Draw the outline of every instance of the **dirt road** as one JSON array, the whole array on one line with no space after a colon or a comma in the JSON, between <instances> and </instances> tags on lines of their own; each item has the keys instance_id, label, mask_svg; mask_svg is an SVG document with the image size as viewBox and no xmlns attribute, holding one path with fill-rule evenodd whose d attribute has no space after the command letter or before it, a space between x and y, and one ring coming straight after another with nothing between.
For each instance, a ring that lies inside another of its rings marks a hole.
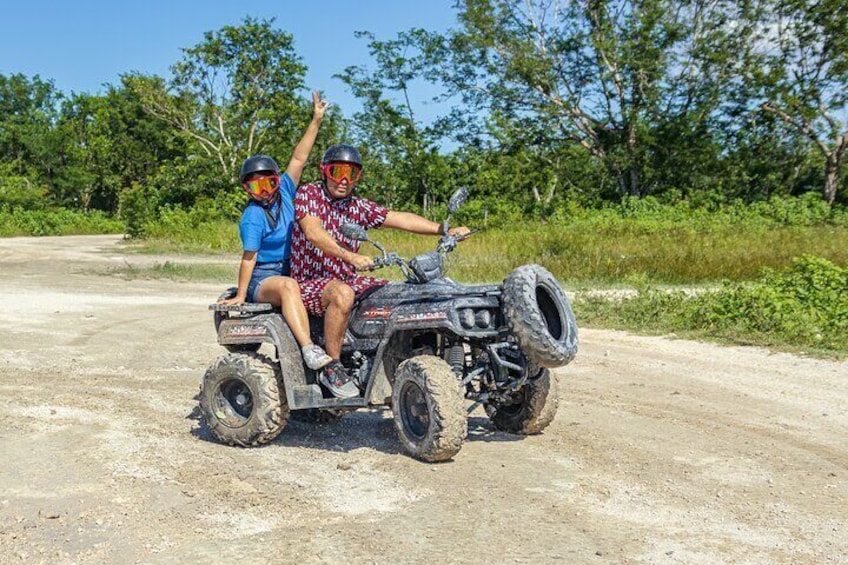
<instances>
[{"instance_id":1,"label":"dirt road","mask_svg":"<svg viewBox=\"0 0 848 565\"><path fill-rule=\"evenodd\" d=\"M164 260L156 257L126 256L116 236L0 239L0 394L0 563L191 563L195 562L302 563L848 563L848 365L768 352L583 329L577 360L559 373L561 399L558 417L543 435L521 438L494 431L481 410L470 416L468 441L453 461L433 466L402 455L388 412L364 410L322 427L293 421L271 445L253 449L228 448L207 439L197 419L195 395L204 369L219 353L207 307L221 286L163 281L130 281L102 274L116 266Z\"/></svg>"}]
</instances>

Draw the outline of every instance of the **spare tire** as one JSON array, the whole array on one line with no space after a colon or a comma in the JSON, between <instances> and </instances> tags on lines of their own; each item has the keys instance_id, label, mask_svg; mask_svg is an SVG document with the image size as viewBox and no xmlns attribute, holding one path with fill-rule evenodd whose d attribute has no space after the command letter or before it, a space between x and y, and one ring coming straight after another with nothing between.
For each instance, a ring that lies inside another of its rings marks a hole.
<instances>
[{"instance_id":1,"label":"spare tire","mask_svg":"<svg viewBox=\"0 0 848 565\"><path fill-rule=\"evenodd\" d=\"M516 338L523 353L532 362L542 367L549 368L561 367L570 362L576 354L578 343L577 326L570 302L555 277L543 267L534 264L518 267L507 276L503 284L502 302L506 323Z\"/></svg>"}]
</instances>

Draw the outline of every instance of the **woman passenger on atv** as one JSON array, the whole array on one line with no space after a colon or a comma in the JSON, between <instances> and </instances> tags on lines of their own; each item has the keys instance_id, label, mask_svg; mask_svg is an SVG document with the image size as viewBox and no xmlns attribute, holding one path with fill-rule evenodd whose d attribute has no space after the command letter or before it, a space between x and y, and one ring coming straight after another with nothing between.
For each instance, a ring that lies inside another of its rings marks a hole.
<instances>
[{"instance_id":1,"label":"woman passenger on atv","mask_svg":"<svg viewBox=\"0 0 848 565\"><path fill-rule=\"evenodd\" d=\"M223 304L241 304L245 302L265 302L281 308L282 313L301 349L305 363L310 369L317 370L333 361L322 348L311 341L307 313L302 300L298 283L289 276L289 260L294 214L293 201L302 172L314 143L328 103L320 98L320 92L314 91L313 96L313 114L311 122L294 150L285 172L281 176L279 167L273 158L265 155L254 155L245 160L240 170L239 179L250 199L241 217L239 228L243 251L239 270L237 293L233 298L219 301Z\"/></svg>"}]
</instances>

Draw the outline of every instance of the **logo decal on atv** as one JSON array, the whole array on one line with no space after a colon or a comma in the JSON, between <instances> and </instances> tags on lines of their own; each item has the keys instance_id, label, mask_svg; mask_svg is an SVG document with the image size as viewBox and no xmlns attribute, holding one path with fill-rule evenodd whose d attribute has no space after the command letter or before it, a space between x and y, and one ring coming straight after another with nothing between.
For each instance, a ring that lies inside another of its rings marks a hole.
<instances>
[{"instance_id":1,"label":"logo decal on atv","mask_svg":"<svg viewBox=\"0 0 848 565\"><path fill-rule=\"evenodd\" d=\"M374 308L363 312L362 317L366 319L372 320L377 319L386 319L390 317L391 311L389 308Z\"/></svg>"},{"instance_id":2,"label":"logo decal on atv","mask_svg":"<svg viewBox=\"0 0 848 565\"><path fill-rule=\"evenodd\" d=\"M240 337L263 336L268 335L267 328L263 326L243 325L237 325L239 326L234 326L228 329L226 333L226 337Z\"/></svg>"},{"instance_id":3,"label":"logo decal on atv","mask_svg":"<svg viewBox=\"0 0 848 565\"><path fill-rule=\"evenodd\" d=\"M446 320L448 317L446 312L424 312L422 313L416 313L400 317L397 320L398 323L402 323L426 321L431 321Z\"/></svg>"}]
</instances>

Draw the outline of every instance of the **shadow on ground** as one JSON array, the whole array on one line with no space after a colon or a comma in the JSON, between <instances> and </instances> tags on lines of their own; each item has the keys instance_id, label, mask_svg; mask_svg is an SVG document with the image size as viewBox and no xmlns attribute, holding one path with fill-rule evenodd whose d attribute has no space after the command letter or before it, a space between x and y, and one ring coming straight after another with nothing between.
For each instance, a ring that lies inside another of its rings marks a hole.
<instances>
[{"instance_id":1,"label":"shadow on ground","mask_svg":"<svg viewBox=\"0 0 848 565\"><path fill-rule=\"evenodd\" d=\"M371 408L352 411L328 422L304 421L292 417L279 435L267 445L306 448L329 451L344 452L364 447L370 448L383 453L394 455L404 453L398 438L390 409ZM489 419L485 417L470 416L468 420L468 434L466 442L508 442L521 440L524 436L508 434L496 430ZM186 418L195 422L191 432L197 439L218 443L204 423L199 406L195 406Z\"/></svg>"}]
</instances>

